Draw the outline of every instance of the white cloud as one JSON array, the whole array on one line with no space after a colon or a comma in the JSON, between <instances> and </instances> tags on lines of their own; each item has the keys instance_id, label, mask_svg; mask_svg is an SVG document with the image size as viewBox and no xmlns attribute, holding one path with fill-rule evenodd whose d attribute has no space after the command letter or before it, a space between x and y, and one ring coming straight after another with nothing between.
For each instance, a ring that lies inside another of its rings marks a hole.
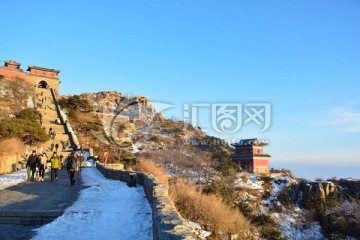
<instances>
[{"instance_id":1,"label":"white cloud","mask_svg":"<svg viewBox=\"0 0 360 240\"><path fill-rule=\"evenodd\" d=\"M328 112L328 118L320 122L320 125L329 126L333 126L338 127L344 131L350 133L355 133L360 132L360 112L347 108L335 108Z\"/></svg>"}]
</instances>

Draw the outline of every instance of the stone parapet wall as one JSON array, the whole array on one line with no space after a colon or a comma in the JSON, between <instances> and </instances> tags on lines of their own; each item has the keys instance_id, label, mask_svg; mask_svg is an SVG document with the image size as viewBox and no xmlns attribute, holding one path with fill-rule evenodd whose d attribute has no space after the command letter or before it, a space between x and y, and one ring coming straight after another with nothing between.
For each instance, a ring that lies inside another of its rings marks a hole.
<instances>
[{"instance_id":1,"label":"stone parapet wall","mask_svg":"<svg viewBox=\"0 0 360 240\"><path fill-rule=\"evenodd\" d=\"M165 185L158 182L152 175L144 173L121 170L116 170L107 168L100 164L96 164L97 169L107 178L120 181L125 182L130 186L137 184L143 186L148 201L152 209L153 227L153 240L184 240L196 239L192 233L191 228L186 225L184 220L178 212L168 195L168 186Z\"/></svg>"}]
</instances>

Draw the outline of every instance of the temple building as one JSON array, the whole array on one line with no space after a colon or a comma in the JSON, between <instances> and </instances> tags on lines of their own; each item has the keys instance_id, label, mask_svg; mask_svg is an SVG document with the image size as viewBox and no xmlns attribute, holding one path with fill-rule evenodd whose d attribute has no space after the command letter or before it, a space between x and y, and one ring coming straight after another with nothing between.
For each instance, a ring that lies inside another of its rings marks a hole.
<instances>
[{"instance_id":1,"label":"temple building","mask_svg":"<svg viewBox=\"0 0 360 240\"><path fill-rule=\"evenodd\" d=\"M231 145L235 148L235 153L231 157L233 161L239 165L241 169L247 171L251 173L255 173L260 174L269 173L270 171L269 163L270 155L264 152L263 148L268 144L259 140L256 138L252 139L244 139L239 141L239 142Z\"/></svg>"},{"instance_id":2,"label":"temple building","mask_svg":"<svg viewBox=\"0 0 360 240\"><path fill-rule=\"evenodd\" d=\"M60 71L58 70L34 66L28 66L27 72L25 72L20 68L21 64L15 61L4 61L4 66L0 67L0 75L6 78L15 78L26 81L30 82L34 87L41 88L45 88L49 89L52 88L56 94L60 93L59 92L59 87L60 81L58 75Z\"/></svg>"},{"instance_id":3,"label":"temple building","mask_svg":"<svg viewBox=\"0 0 360 240\"><path fill-rule=\"evenodd\" d=\"M0 67L0 75L1 75L7 78L17 78L23 80L27 80L27 76L25 72L20 68L21 64L15 61L4 61L4 66L2 67Z\"/></svg>"}]
</instances>

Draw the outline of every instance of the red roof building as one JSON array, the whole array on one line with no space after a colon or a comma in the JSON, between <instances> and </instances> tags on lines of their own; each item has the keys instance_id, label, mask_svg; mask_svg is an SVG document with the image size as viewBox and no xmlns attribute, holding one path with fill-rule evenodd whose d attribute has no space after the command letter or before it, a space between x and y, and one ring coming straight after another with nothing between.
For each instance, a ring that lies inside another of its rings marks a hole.
<instances>
[{"instance_id":1,"label":"red roof building","mask_svg":"<svg viewBox=\"0 0 360 240\"><path fill-rule=\"evenodd\" d=\"M4 66L0 67L0 75L6 78L15 78L25 80L27 79L27 74L20 68L21 64L15 61L11 61L4 61Z\"/></svg>"},{"instance_id":2,"label":"red roof building","mask_svg":"<svg viewBox=\"0 0 360 240\"><path fill-rule=\"evenodd\" d=\"M269 173L270 171L269 161L271 156L264 152L263 148L268 144L259 140L256 138L252 139L245 139L238 141L240 142L232 145L235 149L235 153L231 157L233 161L239 165L241 169L247 171L251 173L259 173L257 174Z\"/></svg>"},{"instance_id":3,"label":"red roof building","mask_svg":"<svg viewBox=\"0 0 360 240\"><path fill-rule=\"evenodd\" d=\"M60 71L59 70L46 68L35 66L28 66L27 72L25 72L20 68L21 64L12 60L4 61L4 66L0 66L0 76L11 79L16 79L30 82L34 87L41 88L52 88L56 94L58 94L60 81L58 75Z\"/></svg>"}]
</instances>

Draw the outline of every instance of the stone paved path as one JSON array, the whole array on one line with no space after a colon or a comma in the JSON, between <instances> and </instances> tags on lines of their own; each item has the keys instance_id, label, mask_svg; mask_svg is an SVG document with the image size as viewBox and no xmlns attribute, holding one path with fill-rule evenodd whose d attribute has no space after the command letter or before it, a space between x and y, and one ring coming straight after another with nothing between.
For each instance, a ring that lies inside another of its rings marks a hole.
<instances>
[{"instance_id":1,"label":"stone paved path","mask_svg":"<svg viewBox=\"0 0 360 240\"><path fill-rule=\"evenodd\" d=\"M79 185L71 186L67 177L66 169L62 169L59 173L59 180L50 183L50 173L46 174L44 182L25 182L20 184L0 191L0 240L17 239L30 239L34 234L32 230L39 227L39 225L31 225L32 218L36 224L36 216L43 215L61 215L67 207L71 206L78 198L80 190L84 188L81 184ZM27 216L26 225L13 224L7 224L8 215L18 216Z\"/></svg>"}]
</instances>

